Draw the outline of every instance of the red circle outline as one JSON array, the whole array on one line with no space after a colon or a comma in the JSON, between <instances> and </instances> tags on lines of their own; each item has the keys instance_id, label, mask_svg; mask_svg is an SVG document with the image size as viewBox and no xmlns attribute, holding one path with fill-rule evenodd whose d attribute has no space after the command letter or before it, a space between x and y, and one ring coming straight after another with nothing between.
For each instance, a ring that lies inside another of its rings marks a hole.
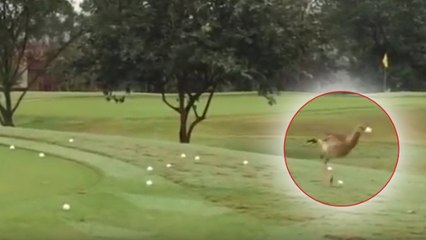
<instances>
[{"instance_id":1,"label":"red circle outline","mask_svg":"<svg viewBox=\"0 0 426 240\"><path fill-rule=\"evenodd\" d=\"M334 207L351 207L359 205L364 203L372 199L381 193L387 186L392 179L396 171L399 162L400 154L400 141L398 133L395 124L392 119L384 108L371 98L363 94L351 91L341 90L337 90L335 91L331 91L323 93L311 99L302 105L296 112L291 119L287 127L284 138L284 162L286 166L287 171L292 180L299 189L307 196L313 200L324 205ZM287 163L286 150L286 143L288 131L294 119L303 108L308 104L318 98L330 94L334 93L347 93L357 95L361 97L365 98L377 105L386 115L392 124L397 139L398 147L398 152L395 166L392 173L390 177L382 188L378 192L374 194L370 197L365 200L352 204L332 204L321 201L313 197L302 189L295 180L292 175Z\"/></svg>"}]
</instances>

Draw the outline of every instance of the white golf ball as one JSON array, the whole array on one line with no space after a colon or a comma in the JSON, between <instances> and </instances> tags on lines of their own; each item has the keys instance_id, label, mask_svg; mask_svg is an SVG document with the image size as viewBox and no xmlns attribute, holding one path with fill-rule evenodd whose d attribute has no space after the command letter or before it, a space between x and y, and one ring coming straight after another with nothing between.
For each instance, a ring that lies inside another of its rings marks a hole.
<instances>
[{"instance_id":1,"label":"white golf ball","mask_svg":"<svg viewBox=\"0 0 426 240\"><path fill-rule=\"evenodd\" d=\"M9 149L10 148L12 150L16 149L15 148L15 146L14 145L10 145Z\"/></svg>"},{"instance_id":2,"label":"white golf ball","mask_svg":"<svg viewBox=\"0 0 426 240\"><path fill-rule=\"evenodd\" d=\"M65 210L70 210L70 208L71 208L69 204L65 203L64 205L63 203L62 209Z\"/></svg>"},{"instance_id":3,"label":"white golf ball","mask_svg":"<svg viewBox=\"0 0 426 240\"><path fill-rule=\"evenodd\" d=\"M173 165L170 164L167 164L166 167L169 168Z\"/></svg>"},{"instance_id":4,"label":"white golf ball","mask_svg":"<svg viewBox=\"0 0 426 240\"><path fill-rule=\"evenodd\" d=\"M338 180L338 184L341 184L341 186L344 182L342 180Z\"/></svg>"},{"instance_id":5,"label":"white golf ball","mask_svg":"<svg viewBox=\"0 0 426 240\"><path fill-rule=\"evenodd\" d=\"M327 170L332 171L333 169L330 165L329 167L328 165Z\"/></svg>"},{"instance_id":6,"label":"white golf ball","mask_svg":"<svg viewBox=\"0 0 426 240\"><path fill-rule=\"evenodd\" d=\"M246 161L245 159L243 162L244 165L247 165L248 163L247 159Z\"/></svg>"},{"instance_id":7,"label":"white golf ball","mask_svg":"<svg viewBox=\"0 0 426 240\"><path fill-rule=\"evenodd\" d=\"M39 152L39 157L45 157L45 154L41 152L40 154Z\"/></svg>"},{"instance_id":8,"label":"white golf ball","mask_svg":"<svg viewBox=\"0 0 426 240\"><path fill-rule=\"evenodd\" d=\"M72 139L71 137L68 141L71 143L75 142L74 141L73 137Z\"/></svg>"},{"instance_id":9,"label":"white golf ball","mask_svg":"<svg viewBox=\"0 0 426 240\"><path fill-rule=\"evenodd\" d=\"M195 160L197 161L200 160L200 156L195 156L194 159Z\"/></svg>"},{"instance_id":10,"label":"white golf ball","mask_svg":"<svg viewBox=\"0 0 426 240\"><path fill-rule=\"evenodd\" d=\"M147 171L152 171L153 169L153 167L149 166L147 167Z\"/></svg>"},{"instance_id":11,"label":"white golf ball","mask_svg":"<svg viewBox=\"0 0 426 240\"><path fill-rule=\"evenodd\" d=\"M152 180L147 180L146 183L147 186L151 186L153 184Z\"/></svg>"},{"instance_id":12,"label":"white golf ball","mask_svg":"<svg viewBox=\"0 0 426 240\"><path fill-rule=\"evenodd\" d=\"M365 132L370 133L372 132L372 128L371 127L367 127L365 130Z\"/></svg>"},{"instance_id":13,"label":"white golf ball","mask_svg":"<svg viewBox=\"0 0 426 240\"><path fill-rule=\"evenodd\" d=\"M186 154L184 153L182 153L181 156L181 158L186 158Z\"/></svg>"}]
</instances>

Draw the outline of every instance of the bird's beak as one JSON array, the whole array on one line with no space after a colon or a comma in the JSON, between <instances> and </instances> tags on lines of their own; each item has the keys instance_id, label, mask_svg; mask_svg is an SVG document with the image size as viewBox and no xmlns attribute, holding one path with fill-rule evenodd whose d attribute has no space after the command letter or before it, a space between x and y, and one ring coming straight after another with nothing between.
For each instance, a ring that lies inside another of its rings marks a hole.
<instances>
[{"instance_id":1,"label":"bird's beak","mask_svg":"<svg viewBox=\"0 0 426 240\"><path fill-rule=\"evenodd\" d=\"M366 127L364 131L364 132L369 133L373 132L372 131L372 128L370 127Z\"/></svg>"}]
</instances>

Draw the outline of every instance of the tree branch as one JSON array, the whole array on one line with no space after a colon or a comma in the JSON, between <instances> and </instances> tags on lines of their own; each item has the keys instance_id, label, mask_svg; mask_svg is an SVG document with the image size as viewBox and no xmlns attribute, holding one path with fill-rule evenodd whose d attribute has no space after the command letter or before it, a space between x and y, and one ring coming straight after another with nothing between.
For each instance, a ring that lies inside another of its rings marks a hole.
<instances>
[{"instance_id":1,"label":"tree branch","mask_svg":"<svg viewBox=\"0 0 426 240\"><path fill-rule=\"evenodd\" d=\"M162 96L162 99L165 104L175 111L179 113L180 113L179 108L172 105L167 99L165 93L166 92L162 90L161 92Z\"/></svg>"},{"instance_id":2,"label":"tree branch","mask_svg":"<svg viewBox=\"0 0 426 240\"><path fill-rule=\"evenodd\" d=\"M198 113L196 115L196 120L193 121L195 122L192 122L188 130L188 135L192 135L191 134L196 125L205 119L213 97L216 89L216 85L212 85L212 89L210 90L208 99L202 115L197 117Z\"/></svg>"},{"instance_id":3,"label":"tree branch","mask_svg":"<svg viewBox=\"0 0 426 240\"><path fill-rule=\"evenodd\" d=\"M23 12L24 11L26 12L25 17L26 15L26 19L24 29L24 38L22 44L22 46L19 52L17 61L15 69L9 79L11 79L11 86L12 86L16 83L17 77L22 75L22 73L19 75L17 75L20 65L21 67L21 62L26 50L28 39L28 30L30 19L28 9L25 5ZM16 42L16 39L13 40Z\"/></svg>"},{"instance_id":4,"label":"tree branch","mask_svg":"<svg viewBox=\"0 0 426 240\"><path fill-rule=\"evenodd\" d=\"M200 115L198 114L197 107L194 103L192 106L192 107L194 114L198 120L199 117L200 119Z\"/></svg>"},{"instance_id":5,"label":"tree branch","mask_svg":"<svg viewBox=\"0 0 426 240\"><path fill-rule=\"evenodd\" d=\"M201 118L205 119L206 117L206 115L210 106L211 102L212 99L216 90L216 85L213 85L208 98L207 102L202 115Z\"/></svg>"},{"instance_id":6,"label":"tree branch","mask_svg":"<svg viewBox=\"0 0 426 240\"><path fill-rule=\"evenodd\" d=\"M187 94L189 100L188 101L187 105L185 109L187 110L191 110L190 109L194 104L197 98L197 94L192 95L189 91L184 92Z\"/></svg>"},{"instance_id":7,"label":"tree branch","mask_svg":"<svg viewBox=\"0 0 426 240\"><path fill-rule=\"evenodd\" d=\"M196 118L198 118L200 117L197 110L197 104L196 106L195 101L199 101L198 100L204 92L204 89L203 91L194 95L193 95L188 92L187 93L187 94L189 98L188 106L188 111L190 110L189 108L193 108L192 109Z\"/></svg>"},{"instance_id":8,"label":"tree branch","mask_svg":"<svg viewBox=\"0 0 426 240\"><path fill-rule=\"evenodd\" d=\"M199 99L202 94L207 91L209 87L213 86L211 82L209 81L207 81L202 89L193 95L190 92L186 91L187 96L188 94L189 100L187 106L185 108L186 111L189 111L193 106L195 101Z\"/></svg>"},{"instance_id":9,"label":"tree branch","mask_svg":"<svg viewBox=\"0 0 426 240\"><path fill-rule=\"evenodd\" d=\"M65 49L82 35L86 31L82 30L76 34L72 37L55 52L45 63L42 68L42 69L46 69ZM12 110L12 114L16 111L25 95L32 85L36 82L39 77L41 73L40 70L31 80L21 94ZM26 70L28 69L28 63L26 67L20 74L21 74Z\"/></svg>"},{"instance_id":10,"label":"tree branch","mask_svg":"<svg viewBox=\"0 0 426 240\"><path fill-rule=\"evenodd\" d=\"M1 79L4 88L7 82L7 79L9 79L9 73L10 75L9 68L10 70L9 63L9 54L9 48L10 48L9 44L7 40L4 41L5 46L3 47L2 66L3 67L2 71L3 75L3 79ZM8 20L7 17L7 13L9 9L8 4L6 0L2 0L3 9L2 14L2 27L4 27L4 30L7 31Z\"/></svg>"},{"instance_id":11,"label":"tree branch","mask_svg":"<svg viewBox=\"0 0 426 240\"><path fill-rule=\"evenodd\" d=\"M165 85L167 84L167 80L165 80L164 82L163 80L161 87L162 101L169 107L178 113L180 113L179 108L175 106L174 106L167 100L165 90Z\"/></svg>"},{"instance_id":12,"label":"tree branch","mask_svg":"<svg viewBox=\"0 0 426 240\"><path fill-rule=\"evenodd\" d=\"M2 104L0 102L0 112L1 114L0 119L0 123L3 127L5 124L5 123L3 119L4 114L5 116L5 111L6 111Z\"/></svg>"}]
</instances>

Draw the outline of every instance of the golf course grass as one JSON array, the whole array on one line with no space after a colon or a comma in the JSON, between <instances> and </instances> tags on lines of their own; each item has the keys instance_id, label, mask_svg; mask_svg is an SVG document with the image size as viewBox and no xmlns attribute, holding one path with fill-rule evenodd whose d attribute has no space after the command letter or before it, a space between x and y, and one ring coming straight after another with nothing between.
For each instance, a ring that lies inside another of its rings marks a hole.
<instances>
[{"instance_id":1,"label":"golf course grass","mask_svg":"<svg viewBox=\"0 0 426 240\"><path fill-rule=\"evenodd\" d=\"M402 143L400 164L394 177L385 190L372 200L354 208L336 208L324 206L310 199L295 186L286 171L282 156L284 132L291 114L307 99L307 95L298 93L284 93L277 98L279 104L271 107L261 98L253 94L216 95L208 119L194 131L193 145L176 144L178 120L174 112L166 107L158 96L133 95L123 104L108 103L97 94L68 93L64 94L30 93L17 112L15 128L0 128L0 151L2 158L0 184L1 201L0 222L0 237L6 239L87 239L423 239L426 219L426 194L421 190L426 182L425 142L426 132L422 119L426 114L426 95L379 95L374 98L392 108L393 117L397 113L398 122L404 122L404 127L399 127ZM365 198L366 192L355 191L370 181L365 175L374 175L379 181L389 175L389 168L395 163L390 161L362 161L368 157L392 153L392 142L372 115L370 107L361 105L355 110L372 125L375 134L360 144L347 161L335 162L340 175L348 177L343 187L330 189L311 183L307 185L314 194L333 195L337 202ZM343 130L353 124L340 120L354 116L348 107L353 106L350 101L342 101L343 95L330 100L330 104L317 106L312 117L304 119L308 127L316 119L326 118L335 123L336 129ZM321 163L317 158L316 149L305 145L299 146L293 145L289 159L298 163L294 169L302 174L316 172ZM70 203L70 211L61 210L62 203ZM307 132L301 132L292 138L301 140ZM46 158L38 158L38 152L45 152ZM9 144L16 145L15 151L8 148ZM148 180L153 181L151 186L145 185ZM187 158L180 158L181 153L185 153ZM146 171L149 165L154 171ZM198 154L200 161L193 160Z\"/></svg>"},{"instance_id":2,"label":"golf course grass","mask_svg":"<svg viewBox=\"0 0 426 240\"><path fill-rule=\"evenodd\" d=\"M53 156L39 157L37 152L20 149L10 150L8 147L0 146L0 154L2 157L0 172L0 196L8 195L10 197L42 197L50 194L65 193L72 193L78 191L87 186L95 185L100 177L97 170L75 162ZM55 171L48 170L55 169ZM77 179L75 176L79 176Z\"/></svg>"}]
</instances>

